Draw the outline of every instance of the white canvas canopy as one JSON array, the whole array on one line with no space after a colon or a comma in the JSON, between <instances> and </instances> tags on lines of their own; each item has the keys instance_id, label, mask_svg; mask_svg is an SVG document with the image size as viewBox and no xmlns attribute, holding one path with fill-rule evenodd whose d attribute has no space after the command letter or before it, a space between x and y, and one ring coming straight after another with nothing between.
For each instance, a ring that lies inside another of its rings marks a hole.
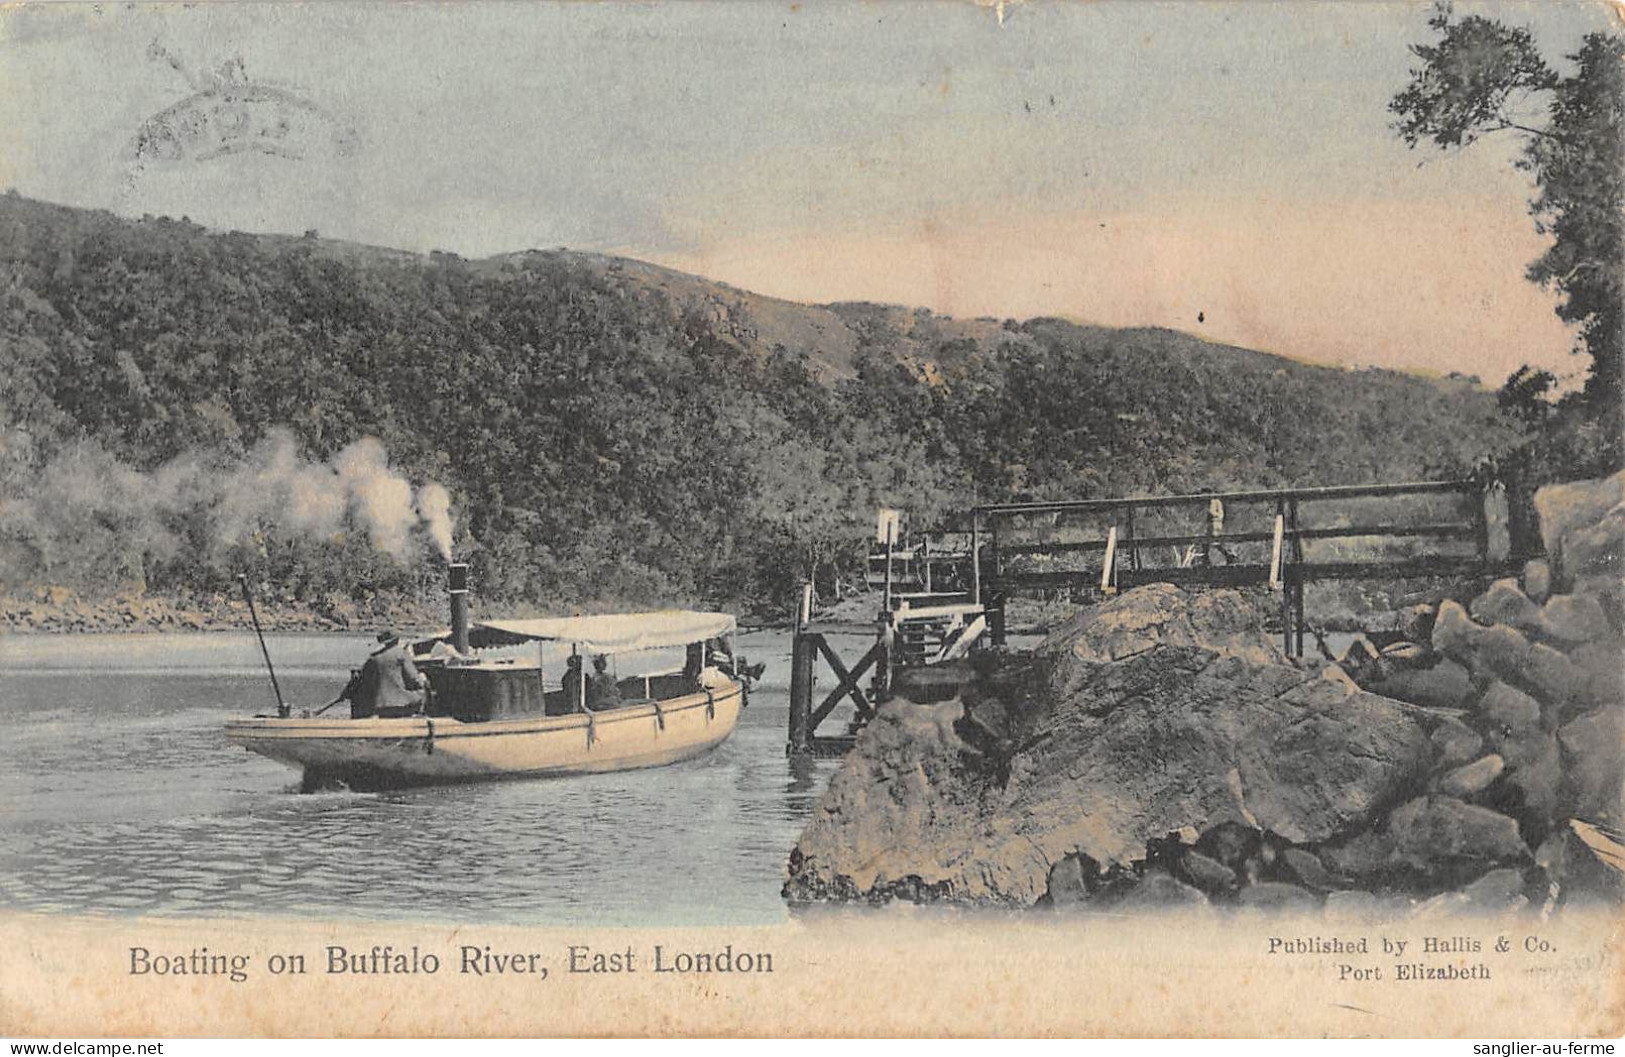
<instances>
[{"instance_id":1,"label":"white canvas canopy","mask_svg":"<svg viewBox=\"0 0 1625 1057\"><path fill-rule=\"evenodd\" d=\"M519 644L528 641L553 642L573 645L585 651L599 653L615 653L686 645L730 634L737 627L734 616L724 613L671 610L656 612L522 620L489 621L474 624L469 633L470 644L476 647Z\"/></svg>"}]
</instances>

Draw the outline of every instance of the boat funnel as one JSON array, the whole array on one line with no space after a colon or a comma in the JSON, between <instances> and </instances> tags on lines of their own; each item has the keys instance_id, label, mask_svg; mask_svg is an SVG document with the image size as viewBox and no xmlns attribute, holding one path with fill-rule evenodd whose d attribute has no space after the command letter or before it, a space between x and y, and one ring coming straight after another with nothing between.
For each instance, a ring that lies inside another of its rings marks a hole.
<instances>
[{"instance_id":1,"label":"boat funnel","mask_svg":"<svg viewBox=\"0 0 1625 1057\"><path fill-rule=\"evenodd\" d=\"M450 597L451 615L452 644L459 654L467 654L469 650L468 583L469 566L465 563L451 563L448 568L448 585Z\"/></svg>"}]
</instances>

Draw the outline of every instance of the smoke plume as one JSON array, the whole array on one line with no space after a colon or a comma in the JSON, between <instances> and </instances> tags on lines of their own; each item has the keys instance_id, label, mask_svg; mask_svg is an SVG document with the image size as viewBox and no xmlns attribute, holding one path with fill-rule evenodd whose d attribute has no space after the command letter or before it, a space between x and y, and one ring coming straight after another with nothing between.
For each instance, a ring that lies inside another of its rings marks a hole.
<instances>
[{"instance_id":1,"label":"smoke plume","mask_svg":"<svg viewBox=\"0 0 1625 1057\"><path fill-rule=\"evenodd\" d=\"M448 492L437 483L429 482L418 490L416 503L418 515L443 560L450 562L452 555L452 544L453 530L450 509L450 497Z\"/></svg>"},{"instance_id":2,"label":"smoke plume","mask_svg":"<svg viewBox=\"0 0 1625 1057\"><path fill-rule=\"evenodd\" d=\"M374 437L362 437L325 462L306 460L291 432L276 429L239 459L203 451L189 452L145 474L126 465L90 441L77 442L57 454L30 488L0 500L0 582L27 582L73 570L122 580L139 579L144 555L165 560L201 547L201 558L221 569L230 564L232 548L271 540L337 542L359 530L379 549L407 563L433 552L449 560L453 536L450 495L443 486L428 480L417 487L391 465L383 444ZM2 546L9 541L23 544L22 550Z\"/></svg>"},{"instance_id":3,"label":"smoke plume","mask_svg":"<svg viewBox=\"0 0 1625 1057\"><path fill-rule=\"evenodd\" d=\"M217 541L229 545L266 528L284 535L311 538L331 538L344 531L348 521L365 530L376 547L402 560L412 558L414 536L422 531L444 559L450 556L452 531L449 496L442 486L428 481L415 493L410 481L391 468L382 442L370 436L354 441L325 464L308 462L300 457L292 434L279 430L268 435L239 466L223 473L220 500L212 515Z\"/></svg>"}]
</instances>

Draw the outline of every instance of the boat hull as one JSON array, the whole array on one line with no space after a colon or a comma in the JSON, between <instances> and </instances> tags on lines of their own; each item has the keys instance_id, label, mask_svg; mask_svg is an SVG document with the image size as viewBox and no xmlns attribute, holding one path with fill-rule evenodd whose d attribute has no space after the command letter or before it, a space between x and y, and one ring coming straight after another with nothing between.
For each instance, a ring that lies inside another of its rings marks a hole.
<instances>
[{"instance_id":1,"label":"boat hull","mask_svg":"<svg viewBox=\"0 0 1625 1057\"><path fill-rule=\"evenodd\" d=\"M743 701L742 687L733 685L659 702L635 703L604 712L472 722L443 717L347 719L258 717L227 722L225 736L249 750L304 770L307 789L334 780L357 790L531 777L565 776L663 766L706 753L726 739L735 728Z\"/></svg>"}]
</instances>

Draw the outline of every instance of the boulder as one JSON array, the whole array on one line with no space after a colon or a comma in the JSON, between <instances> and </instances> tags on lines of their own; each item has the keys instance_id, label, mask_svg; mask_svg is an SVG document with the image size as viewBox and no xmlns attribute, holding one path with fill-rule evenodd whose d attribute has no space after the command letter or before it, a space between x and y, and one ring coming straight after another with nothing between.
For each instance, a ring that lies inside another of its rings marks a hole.
<instances>
[{"instance_id":1,"label":"boulder","mask_svg":"<svg viewBox=\"0 0 1625 1057\"><path fill-rule=\"evenodd\" d=\"M1297 848L1285 848L1280 854L1281 859L1304 886L1310 889L1323 892L1346 888L1346 880L1336 876L1326 869L1320 858L1307 849Z\"/></svg>"},{"instance_id":2,"label":"boulder","mask_svg":"<svg viewBox=\"0 0 1625 1057\"><path fill-rule=\"evenodd\" d=\"M1437 614L1437 606L1424 603L1405 608L1400 615L1400 627L1405 640L1415 643L1426 643L1430 641L1434 622Z\"/></svg>"},{"instance_id":3,"label":"boulder","mask_svg":"<svg viewBox=\"0 0 1625 1057\"><path fill-rule=\"evenodd\" d=\"M1563 646L1580 645L1608 635L1611 630L1608 619L1599 600L1588 595L1571 594L1552 596L1540 610L1542 636Z\"/></svg>"},{"instance_id":4,"label":"boulder","mask_svg":"<svg viewBox=\"0 0 1625 1057\"><path fill-rule=\"evenodd\" d=\"M1411 800L1392 811L1385 831L1364 834L1342 846L1325 849L1322 856L1332 868L1357 878L1391 883L1419 879L1430 882L1462 883L1498 866L1523 864L1531 854L1520 836L1516 820L1489 809L1468 804L1456 798L1438 795Z\"/></svg>"},{"instance_id":5,"label":"boulder","mask_svg":"<svg viewBox=\"0 0 1625 1057\"><path fill-rule=\"evenodd\" d=\"M1483 744L1483 737L1459 720L1447 717L1433 730L1431 740L1439 766L1454 767L1474 759L1480 754Z\"/></svg>"},{"instance_id":6,"label":"boulder","mask_svg":"<svg viewBox=\"0 0 1625 1057\"><path fill-rule=\"evenodd\" d=\"M1196 851L1238 873L1243 871L1248 861L1255 858L1263 844L1263 835L1255 826L1227 820L1209 828L1195 842Z\"/></svg>"},{"instance_id":7,"label":"boulder","mask_svg":"<svg viewBox=\"0 0 1625 1057\"><path fill-rule=\"evenodd\" d=\"M1522 576L1522 585L1525 595L1536 603L1545 603L1551 592L1551 572L1549 564L1543 559L1533 559L1525 563Z\"/></svg>"},{"instance_id":8,"label":"boulder","mask_svg":"<svg viewBox=\"0 0 1625 1057\"><path fill-rule=\"evenodd\" d=\"M1619 639L1611 638L1605 641L1590 643L1571 651L1565 658L1577 673L1571 675L1571 682L1582 684L1583 688L1573 692L1571 700L1577 704L1577 711L1588 711L1595 707L1625 707L1625 652Z\"/></svg>"},{"instance_id":9,"label":"boulder","mask_svg":"<svg viewBox=\"0 0 1625 1057\"><path fill-rule=\"evenodd\" d=\"M1064 907L1088 902L1092 888L1085 878L1083 867L1077 855L1066 855L1052 866L1047 881L1047 895L1051 906Z\"/></svg>"},{"instance_id":10,"label":"boulder","mask_svg":"<svg viewBox=\"0 0 1625 1057\"><path fill-rule=\"evenodd\" d=\"M1371 683L1367 689L1382 696L1426 707L1445 708L1457 708L1462 706L1473 696L1474 688L1470 675L1464 666L1452 660L1443 660L1429 668L1394 668L1387 674Z\"/></svg>"},{"instance_id":11,"label":"boulder","mask_svg":"<svg viewBox=\"0 0 1625 1057\"><path fill-rule=\"evenodd\" d=\"M1625 779L1625 711L1617 707L1596 710L1566 724L1557 733L1566 770L1570 813L1589 822L1621 824L1622 783Z\"/></svg>"},{"instance_id":12,"label":"boulder","mask_svg":"<svg viewBox=\"0 0 1625 1057\"><path fill-rule=\"evenodd\" d=\"M1520 729L1491 729L1486 736L1486 746L1503 757L1508 770L1515 770L1530 764L1546 755L1549 740L1555 736L1538 726Z\"/></svg>"},{"instance_id":13,"label":"boulder","mask_svg":"<svg viewBox=\"0 0 1625 1057\"><path fill-rule=\"evenodd\" d=\"M1372 694L1349 691L1280 658L1246 600L1227 590L1191 595L1161 584L1129 591L1071 620L1031 654L1008 656L999 672L940 705L920 706L894 699L883 707L846 756L792 854L786 894L792 898L882 897L899 891L893 879L912 878L960 902L1030 905L1047 892L1053 864L1072 853L1111 868L1145 860L1148 844L1189 827L1205 835L1228 822L1241 831L1269 830L1288 843L1319 843L1362 827L1373 811L1411 789L1432 758L1432 744L1408 708ZM994 684L1014 715L1009 756L985 756L965 751L956 730L965 702L989 691ZM1197 842L1201 853L1240 874L1253 860L1243 848L1241 867Z\"/></svg>"},{"instance_id":14,"label":"boulder","mask_svg":"<svg viewBox=\"0 0 1625 1057\"><path fill-rule=\"evenodd\" d=\"M1452 599L1441 603L1433 634L1433 646L1435 650L1466 665L1472 672L1489 672L1509 678L1521 670L1529 654L1530 644L1526 637L1516 629L1505 625L1484 627L1474 622L1463 607Z\"/></svg>"},{"instance_id":15,"label":"boulder","mask_svg":"<svg viewBox=\"0 0 1625 1057\"><path fill-rule=\"evenodd\" d=\"M1114 902L1114 908L1124 910L1156 910L1204 907L1208 905L1207 897L1200 891L1160 871L1148 871L1135 885Z\"/></svg>"},{"instance_id":16,"label":"boulder","mask_svg":"<svg viewBox=\"0 0 1625 1057\"><path fill-rule=\"evenodd\" d=\"M1470 665L1475 673L1488 672L1505 679L1516 679L1525 667L1533 647L1528 639L1518 630L1505 625L1496 625L1482 630L1478 638L1474 665Z\"/></svg>"},{"instance_id":17,"label":"boulder","mask_svg":"<svg viewBox=\"0 0 1625 1057\"><path fill-rule=\"evenodd\" d=\"M1463 662L1471 661L1474 657L1478 631L1482 630L1475 624L1465 608L1459 602L1448 598L1440 604L1432 634L1431 643L1435 651Z\"/></svg>"},{"instance_id":18,"label":"boulder","mask_svg":"<svg viewBox=\"0 0 1625 1057\"><path fill-rule=\"evenodd\" d=\"M1596 523L1568 534L1562 540L1559 560L1564 576L1572 582L1593 576L1618 577L1625 573L1621 558L1622 544L1625 544L1625 503L1616 506Z\"/></svg>"},{"instance_id":19,"label":"boulder","mask_svg":"<svg viewBox=\"0 0 1625 1057\"><path fill-rule=\"evenodd\" d=\"M1334 685L1347 697L1361 692L1362 688L1339 664L1328 662L1320 667L1320 678Z\"/></svg>"},{"instance_id":20,"label":"boulder","mask_svg":"<svg viewBox=\"0 0 1625 1057\"><path fill-rule=\"evenodd\" d=\"M835 900L888 894L892 880L912 875L934 883L957 874L956 850L975 847L979 785L969 773L951 719L962 710L958 700L940 705L917 705L896 698L881 707L831 782L814 819L791 854L791 881L785 895L797 900ZM935 847L921 841L923 832L931 833ZM838 846L840 859L830 854Z\"/></svg>"},{"instance_id":21,"label":"boulder","mask_svg":"<svg viewBox=\"0 0 1625 1057\"><path fill-rule=\"evenodd\" d=\"M1519 682L1530 689L1538 699L1545 703L1547 712L1554 717L1564 717L1589 707L1591 698L1588 674L1561 652L1543 644L1536 644L1529 650L1518 678Z\"/></svg>"},{"instance_id":22,"label":"boulder","mask_svg":"<svg viewBox=\"0 0 1625 1057\"><path fill-rule=\"evenodd\" d=\"M1504 739L1500 747L1507 761L1506 785L1518 793L1520 805L1514 812L1524 824L1526 834L1532 834L1530 841L1538 839L1559 816L1562 800L1564 772L1557 736L1543 731L1537 731L1521 737Z\"/></svg>"},{"instance_id":23,"label":"boulder","mask_svg":"<svg viewBox=\"0 0 1625 1057\"><path fill-rule=\"evenodd\" d=\"M1490 872L1460 891L1469 905L1476 910L1498 913L1519 909L1528 903L1524 893L1526 882L1522 870L1502 868Z\"/></svg>"},{"instance_id":24,"label":"boulder","mask_svg":"<svg viewBox=\"0 0 1625 1057\"><path fill-rule=\"evenodd\" d=\"M1621 548L1625 541L1625 470L1608 478L1543 487L1536 492L1534 500L1548 557L1554 564L1559 586L1569 584L1579 577L1591 575L1621 575Z\"/></svg>"},{"instance_id":25,"label":"boulder","mask_svg":"<svg viewBox=\"0 0 1625 1057\"><path fill-rule=\"evenodd\" d=\"M1079 661L1108 663L1157 646L1198 647L1261 664L1282 663L1285 659L1263 627L1263 613L1245 596L1235 591L1202 591L1189 594L1170 584L1154 584L1135 589L1106 604L1084 609L1053 632L1039 648L1040 653L1068 652Z\"/></svg>"},{"instance_id":26,"label":"boulder","mask_svg":"<svg viewBox=\"0 0 1625 1057\"><path fill-rule=\"evenodd\" d=\"M1518 733L1536 729L1540 726L1542 713L1540 704L1532 696L1496 680L1491 683L1479 701L1478 709L1480 714L1497 728L1502 728Z\"/></svg>"},{"instance_id":27,"label":"boulder","mask_svg":"<svg viewBox=\"0 0 1625 1057\"><path fill-rule=\"evenodd\" d=\"M1533 635L1542 630L1541 608L1526 596L1515 579L1496 580L1487 591L1472 602L1468 613L1478 623L1487 625L1502 624Z\"/></svg>"},{"instance_id":28,"label":"boulder","mask_svg":"<svg viewBox=\"0 0 1625 1057\"><path fill-rule=\"evenodd\" d=\"M1604 903L1614 910L1625 893L1625 848L1594 825L1572 818L1551 834L1536 851L1535 860L1546 876L1551 896L1559 904Z\"/></svg>"},{"instance_id":29,"label":"boulder","mask_svg":"<svg viewBox=\"0 0 1625 1057\"><path fill-rule=\"evenodd\" d=\"M1300 912L1320 908L1320 898L1312 892L1296 885L1278 882L1262 882L1244 888L1238 893L1237 901L1241 906L1280 912Z\"/></svg>"},{"instance_id":30,"label":"boulder","mask_svg":"<svg viewBox=\"0 0 1625 1057\"><path fill-rule=\"evenodd\" d=\"M1194 849L1190 849L1183 854L1180 861L1182 870L1191 882L1205 891L1232 891L1237 885L1237 875L1234 870Z\"/></svg>"},{"instance_id":31,"label":"boulder","mask_svg":"<svg viewBox=\"0 0 1625 1057\"><path fill-rule=\"evenodd\" d=\"M1469 764L1457 768L1440 777L1437 790L1445 795L1466 799L1483 790L1500 777L1504 769L1504 759L1496 754L1489 754Z\"/></svg>"},{"instance_id":32,"label":"boulder","mask_svg":"<svg viewBox=\"0 0 1625 1057\"><path fill-rule=\"evenodd\" d=\"M1456 891L1443 893L1421 904L1414 912L1413 916L1421 919L1454 916L1497 916L1518 912L1529 904L1524 892L1525 880L1522 871L1508 867L1491 871L1472 883Z\"/></svg>"},{"instance_id":33,"label":"boulder","mask_svg":"<svg viewBox=\"0 0 1625 1057\"><path fill-rule=\"evenodd\" d=\"M1373 670L1380 657L1380 651L1363 633L1353 637L1337 662L1348 671L1362 673Z\"/></svg>"},{"instance_id":34,"label":"boulder","mask_svg":"<svg viewBox=\"0 0 1625 1057\"><path fill-rule=\"evenodd\" d=\"M1591 598L1599 603L1615 636L1625 632L1625 580L1616 574L1576 578L1572 591L1576 595Z\"/></svg>"}]
</instances>

